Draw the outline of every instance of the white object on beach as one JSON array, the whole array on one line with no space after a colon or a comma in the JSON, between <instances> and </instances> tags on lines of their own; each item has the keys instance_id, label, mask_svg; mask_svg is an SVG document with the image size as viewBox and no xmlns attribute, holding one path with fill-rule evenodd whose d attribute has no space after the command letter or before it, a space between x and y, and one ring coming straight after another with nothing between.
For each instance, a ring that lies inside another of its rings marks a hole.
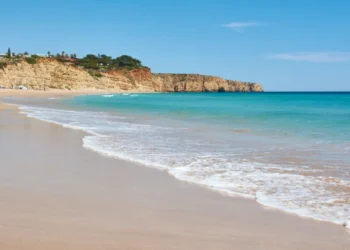
<instances>
[{"instance_id":1,"label":"white object on beach","mask_svg":"<svg viewBox=\"0 0 350 250\"><path fill-rule=\"evenodd\" d=\"M27 87L20 85L18 88L21 90L27 90Z\"/></svg>"}]
</instances>

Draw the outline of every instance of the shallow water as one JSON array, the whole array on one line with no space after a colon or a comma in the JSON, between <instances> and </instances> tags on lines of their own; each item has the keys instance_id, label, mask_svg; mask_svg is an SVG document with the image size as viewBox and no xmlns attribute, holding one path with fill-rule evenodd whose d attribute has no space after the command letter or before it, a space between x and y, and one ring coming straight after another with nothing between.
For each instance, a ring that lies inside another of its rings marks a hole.
<instances>
[{"instance_id":1,"label":"shallow water","mask_svg":"<svg viewBox=\"0 0 350 250\"><path fill-rule=\"evenodd\" d=\"M93 96L82 96L66 99L47 99L43 102L22 104L22 111L29 116L83 130L92 134L84 138L84 147L106 155L133 161L165 170L179 179L196 183L230 195L237 195L256 199L259 203L301 215L341 224L350 222L350 93L177 93L175 94L109 94Z\"/></svg>"}]
</instances>

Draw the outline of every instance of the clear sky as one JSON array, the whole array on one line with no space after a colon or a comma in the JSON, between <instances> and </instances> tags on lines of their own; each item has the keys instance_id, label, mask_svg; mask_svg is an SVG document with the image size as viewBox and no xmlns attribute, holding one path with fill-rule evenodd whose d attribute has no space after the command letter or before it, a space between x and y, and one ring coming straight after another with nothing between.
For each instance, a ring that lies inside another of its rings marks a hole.
<instances>
[{"instance_id":1,"label":"clear sky","mask_svg":"<svg viewBox=\"0 0 350 250\"><path fill-rule=\"evenodd\" d=\"M178 0L174 1L156 0L49 0L12 0L0 2L0 22L2 26L0 33L0 52L5 52L9 46L15 52L45 53L49 51L55 53L63 51L83 56L88 53L105 54L115 57L126 53L139 59L154 72L175 73L196 73L219 76L229 79L260 82L268 90L316 90L320 91L335 90L350 90L350 0L240 0Z\"/></svg>"}]
</instances>

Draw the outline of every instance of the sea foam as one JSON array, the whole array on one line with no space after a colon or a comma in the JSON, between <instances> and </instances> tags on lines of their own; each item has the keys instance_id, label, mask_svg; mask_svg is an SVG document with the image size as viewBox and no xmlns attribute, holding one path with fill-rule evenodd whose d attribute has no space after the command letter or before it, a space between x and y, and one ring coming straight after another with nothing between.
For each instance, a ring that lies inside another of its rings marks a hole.
<instances>
[{"instance_id":1,"label":"sea foam","mask_svg":"<svg viewBox=\"0 0 350 250\"><path fill-rule=\"evenodd\" d=\"M106 95L101 95L106 98L111 98L115 96L111 94L104 94Z\"/></svg>"}]
</instances>

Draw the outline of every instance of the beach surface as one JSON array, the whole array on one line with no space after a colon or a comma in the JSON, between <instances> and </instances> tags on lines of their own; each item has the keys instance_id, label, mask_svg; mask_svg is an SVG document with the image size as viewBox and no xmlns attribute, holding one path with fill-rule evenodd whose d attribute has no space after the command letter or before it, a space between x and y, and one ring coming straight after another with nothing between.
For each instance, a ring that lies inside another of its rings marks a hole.
<instances>
[{"instance_id":1,"label":"beach surface","mask_svg":"<svg viewBox=\"0 0 350 250\"><path fill-rule=\"evenodd\" d=\"M329 223L299 217L276 210L264 208L252 200L228 197L199 186L176 180L165 172L121 160L105 157L82 147L82 138L85 133L27 117L18 113L17 107L0 104L0 249L10 250L15 249L37 250L58 249L209 249L327 249L350 249L350 234L345 228ZM87 94L87 92L49 92L0 90L0 96L17 96L28 97Z\"/></svg>"}]
</instances>

